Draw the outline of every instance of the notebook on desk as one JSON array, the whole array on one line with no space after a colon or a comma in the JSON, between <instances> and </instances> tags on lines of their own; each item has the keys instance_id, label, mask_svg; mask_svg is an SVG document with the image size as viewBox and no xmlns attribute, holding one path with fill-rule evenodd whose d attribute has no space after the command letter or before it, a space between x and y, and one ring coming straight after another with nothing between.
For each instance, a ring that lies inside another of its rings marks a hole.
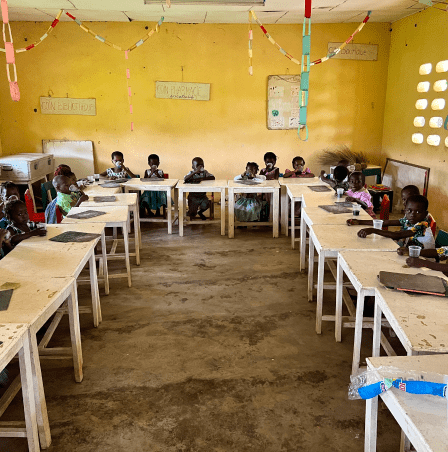
<instances>
[{"instance_id":1,"label":"notebook on desk","mask_svg":"<svg viewBox=\"0 0 448 452\"><path fill-rule=\"evenodd\" d=\"M442 278L434 276L421 274L421 273L415 275L391 272L380 271L378 277L380 283L388 288L406 292L432 295L441 296L445 296L448 288L447 282Z\"/></svg>"}]
</instances>

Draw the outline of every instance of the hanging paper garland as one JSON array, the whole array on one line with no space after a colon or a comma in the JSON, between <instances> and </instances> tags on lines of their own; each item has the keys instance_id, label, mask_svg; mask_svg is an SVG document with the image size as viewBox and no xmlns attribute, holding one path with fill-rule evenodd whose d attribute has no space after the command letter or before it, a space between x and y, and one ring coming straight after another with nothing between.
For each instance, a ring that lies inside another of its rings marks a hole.
<instances>
[{"instance_id":1,"label":"hanging paper garland","mask_svg":"<svg viewBox=\"0 0 448 452\"><path fill-rule=\"evenodd\" d=\"M249 11L249 44L248 48L249 62L249 73L252 77L253 74L252 57L253 56L252 51L253 34L252 27L251 15Z\"/></svg>"},{"instance_id":2,"label":"hanging paper garland","mask_svg":"<svg viewBox=\"0 0 448 452\"><path fill-rule=\"evenodd\" d=\"M24 48L16 49L15 52L18 53L24 52L36 47L50 34L59 22L59 20L63 12L62 8L44 35L42 35L40 39L32 44ZM1 48L0 47L0 51L5 52L5 49Z\"/></svg>"},{"instance_id":3,"label":"hanging paper garland","mask_svg":"<svg viewBox=\"0 0 448 452\"><path fill-rule=\"evenodd\" d=\"M17 79L17 71L15 61L15 54L13 45L13 41L11 29L9 22L9 18L7 0L1 0L1 6L3 25L3 40L5 44L6 62L7 76L10 88L10 92L12 100L18 102L20 99L20 93L18 84ZM11 81L10 72L10 65L13 65L14 71L14 79L15 80ZM7 41L6 34L6 24L8 27L10 41Z\"/></svg>"},{"instance_id":4,"label":"hanging paper garland","mask_svg":"<svg viewBox=\"0 0 448 452\"><path fill-rule=\"evenodd\" d=\"M333 57L341 51L353 38L362 29L369 19L372 11L368 11L367 15L363 21L346 41L339 47L332 52L328 54L324 57L314 61L310 63L310 67L311 66L324 62ZM258 19L254 12L251 9L250 14L260 27L266 37L271 43L277 47L280 52L297 65L301 65L301 62L299 61L283 49L272 37L267 31L263 25Z\"/></svg>"},{"instance_id":5,"label":"hanging paper garland","mask_svg":"<svg viewBox=\"0 0 448 452\"><path fill-rule=\"evenodd\" d=\"M154 32L158 32L160 27L164 21L164 17L161 17L156 26L156 27L146 34L143 38L138 41L133 45L126 50L121 47L116 45L97 34L90 29L86 26L78 19L66 11L66 15L76 22L80 27L81 29L90 34L95 38L101 42L120 51L131 51L142 45L149 37L151 37Z\"/></svg>"},{"instance_id":6,"label":"hanging paper garland","mask_svg":"<svg viewBox=\"0 0 448 452\"><path fill-rule=\"evenodd\" d=\"M307 141L309 134L307 124L307 110L309 86L310 66L311 29L311 18L312 0L305 0L305 10L302 35L302 52L301 73L299 105L299 122L298 135L300 139ZM308 33L306 33L306 25L308 21ZM302 139L301 131L302 131L306 134Z\"/></svg>"}]
</instances>

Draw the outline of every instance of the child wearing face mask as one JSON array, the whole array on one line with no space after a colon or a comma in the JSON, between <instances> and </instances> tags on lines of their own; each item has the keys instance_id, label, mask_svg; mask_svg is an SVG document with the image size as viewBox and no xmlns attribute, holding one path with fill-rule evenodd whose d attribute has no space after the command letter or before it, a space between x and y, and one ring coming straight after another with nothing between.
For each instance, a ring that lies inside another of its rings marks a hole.
<instances>
[{"instance_id":1,"label":"child wearing face mask","mask_svg":"<svg viewBox=\"0 0 448 452\"><path fill-rule=\"evenodd\" d=\"M267 152L264 156L264 160L266 167L264 168L260 171L260 175L265 176L267 181L268 180L278 180L279 176L279 168L276 167L277 156L272 152Z\"/></svg>"},{"instance_id":2,"label":"child wearing face mask","mask_svg":"<svg viewBox=\"0 0 448 452\"><path fill-rule=\"evenodd\" d=\"M99 175L102 176L107 176L111 180L126 178L134 178L136 177L132 171L124 165L124 158L123 153L119 152L120 151L116 151L111 154L112 163L114 164L114 167L108 169Z\"/></svg>"},{"instance_id":3,"label":"child wearing face mask","mask_svg":"<svg viewBox=\"0 0 448 452\"><path fill-rule=\"evenodd\" d=\"M286 178L293 178L302 177L309 178L314 177L314 173L311 173L310 169L305 167L305 160L302 158L304 157L296 156L292 161L293 170L286 169L284 174L283 177Z\"/></svg>"}]
</instances>

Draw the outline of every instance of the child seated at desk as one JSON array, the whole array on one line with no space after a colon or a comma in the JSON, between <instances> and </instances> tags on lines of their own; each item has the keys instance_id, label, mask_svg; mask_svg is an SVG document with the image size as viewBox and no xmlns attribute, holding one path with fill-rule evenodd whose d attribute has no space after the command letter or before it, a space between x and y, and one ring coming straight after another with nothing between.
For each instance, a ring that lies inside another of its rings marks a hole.
<instances>
[{"instance_id":1,"label":"child seated at desk","mask_svg":"<svg viewBox=\"0 0 448 452\"><path fill-rule=\"evenodd\" d=\"M299 177L308 178L314 177L314 176L313 172L312 174L309 168L305 168L305 161L303 157L297 156L293 158L292 162L293 170L286 169L284 174L283 177L286 178L295 178Z\"/></svg>"},{"instance_id":2,"label":"child seated at desk","mask_svg":"<svg viewBox=\"0 0 448 452\"><path fill-rule=\"evenodd\" d=\"M331 186L335 191L339 188L343 188L346 192L349 188L349 184L347 178L348 174L348 170L346 166L338 165L334 170L333 175L333 179L327 179L326 175L324 170L321 171L320 178L321 181Z\"/></svg>"},{"instance_id":3,"label":"child seated at desk","mask_svg":"<svg viewBox=\"0 0 448 452\"><path fill-rule=\"evenodd\" d=\"M69 177L60 175L61 176L56 176L53 180L53 185L57 193L57 198L56 203L63 216L67 216L72 207L77 207L83 202L88 200L89 198L87 195L81 192L75 192L71 191L72 181Z\"/></svg>"},{"instance_id":4,"label":"child seated at desk","mask_svg":"<svg viewBox=\"0 0 448 452\"><path fill-rule=\"evenodd\" d=\"M2 259L12 248L12 246L10 242L11 233L5 229L0 229L0 259Z\"/></svg>"},{"instance_id":5,"label":"child seated at desk","mask_svg":"<svg viewBox=\"0 0 448 452\"><path fill-rule=\"evenodd\" d=\"M210 208L210 201L206 195L206 193L189 193L188 198L188 205L189 209L187 214L192 221L198 214L202 221L207 219L202 213ZM215 177L204 168L204 163L203 159L199 157L195 157L192 161L192 169L184 178L184 183L199 183L202 181L211 180L215 180Z\"/></svg>"},{"instance_id":6,"label":"child seated at desk","mask_svg":"<svg viewBox=\"0 0 448 452\"><path fill-rule=\"evenodd\" d=\"M448 263L443 263L431 261L425 259L409 257L406 260L407 265L411 267L420 268L428 268L434 270L443 272L448 277ZM423 249L420 253L420 257L438 259L442 260L446 260L448 256L448 246L443 246L436 249ZM401 248L397 249L398 254L405 254Z\"/></svg>"},{"instance_id":7,"label":"child seated at desk","mask_svg":"<svg viewBox=\"0 0 448 452\"><path fill-rule=\"evenodd\" d=\"M167 205L167 201L166 192L162 191L144 191L140 200L140 206L141 216L146 216L146 210L149 217L160 216L160 208ZM158 168L160 163L159 156L155 154L148 155L148 165L151 167L145 171L144 178L163 179L164 177L164 172ZM151 211L155 210L155 214Z\"/></svg>"},{"instance_id":8,"label":"child seated at desk","mask_svg":"<svg viewBox=\"0 0 448 452\"><path fill-rule=\"evenodd\" d=\"M276 167L277 156L272 152L267 152L264 156L264 160L266 167L264 168L260 171L260 175L265 176L266 180L278 180L279 178L279 168Z\"/></svg>"},{"instance_id":9,"label":"child seated at desk","mask_svg":"<svg viewBox=\"0 0 448 452\"><path fill-rule=\"evenodd\" d=\"M0 210L1 216L0 225L0 229L6 229L9 224L8 218L7 220L4 210L6 202L11 201L15 199L20 199L20 195L19 190L17 185L12 182L8 181L1 184L0 191Z\"/></svg>"},{"instance_id":10,"label":"child seated at desk","mask_svg":"<svg viewBox=\"0 0 448 452\"><path fill-rule=\"evenodd\" d=\"M24 240L34 236L46 236L46 229L37 227L37 224L29 220L28 212L24 202L15 199L6 203L5 208L5 213L8 220L9 224L6 230L11 233L11 245L14 246Z\"/></svg>"},{"instance_id":11,"label":"child seated at desk","mask_svg":"<svg viewBox=\"0 0 448 452\"><path fill-rule=\"evenodd\" d=\"M372 218L376 218L376 217L373 211L373 205L371 199L371 195L365 187L365 175L361 172L354 171L350 174L349 179L349 189L345 193L347 202L356 203L360 205Z\"/></svg>"},{"instance_id":12,"label":"child seated at desk","mask_svg":"<svg viewBox=\"0 0 448 452\"><path fill-rule=\"evenodd\" d=\"M428 202L427 198L421 195L412 195L407 200L405 211L405 217L398 220L385 220L382 226L401 226L401 230L396 232L370 228L361 229L358 233L359 237L364 238L371 234L376 234L385 237L391 238L397 241L400 247L418 246L424 249L429 249L434 248L434 240L431 234L432 242L425 233L429 226L428 211ZM373 220L364 220L350 219L346 221L348 225L373 225Z\"/></svg>"},{"instance_id":13,"label":"child seated at desk","mask_svg":"<svg viewBox=\"0 0 448 452\"><path fill-rule=\"evenodd\" d=\"M236 220L242 222L260 221L260 216L263 211L266 210L267 202L263 200L254 193L246 193L241 195L235 203L234 209ZM240 175L236 176L234 179L235 181L242 180L251 180L257 182L262 182L266 180L266 177L262 175L257 175L259 167L257 163L253 162L248 162L246 166L246 171Z\"/></svg>"},{"instance_id":14,"label":"child seated at desk","mask_svg":"<svg viewBox=\"0 0 448 452\"><path fill-rule=\"evenodd\" d=\"M124 157L122 152L118 151L114 151L111 155L112 162L115 166L113 168L109 168L105 171L100 174L100 176L107 176L111 180L126 178L135 178L136 176L130 171L131 170L124 165Z\"/></svg>"}]
</instances>

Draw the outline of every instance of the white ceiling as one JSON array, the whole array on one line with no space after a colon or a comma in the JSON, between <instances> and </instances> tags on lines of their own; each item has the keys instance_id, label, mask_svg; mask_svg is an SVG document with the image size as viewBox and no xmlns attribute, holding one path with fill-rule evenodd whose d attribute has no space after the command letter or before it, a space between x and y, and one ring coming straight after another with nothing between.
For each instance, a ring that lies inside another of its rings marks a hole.
<instances>
[{"instance_id":1,"label":"white ceiling","mask_svg":"<svg viewBox=\"0 0 448 452\"><path fill-rule=\"evenodd\" d=\"M172 5L170 9L166 5L166 0L161 0L158 4L145 5L143 0L8 0L10 21L48 21L55 17L60 9L64 9L83 21L129 21L129 19L139 21L158 21L163 15L166 22L189 23L247 23L250 6L235 6L212 4L214 0L210 0L211 5ZM359 22L365 17L367 10L372 10L371 21L378 22L392 22L422 10L426 7L417 0L313 0L312 23L332 23ZM304 5L304 0L266 0L264 6L256 6L252 8L256 11L261 22L269 24L274 23L282 24L303 23ZM63 13L61 20L70 21L68 17Z\"/></svg>"}]
</instances>

